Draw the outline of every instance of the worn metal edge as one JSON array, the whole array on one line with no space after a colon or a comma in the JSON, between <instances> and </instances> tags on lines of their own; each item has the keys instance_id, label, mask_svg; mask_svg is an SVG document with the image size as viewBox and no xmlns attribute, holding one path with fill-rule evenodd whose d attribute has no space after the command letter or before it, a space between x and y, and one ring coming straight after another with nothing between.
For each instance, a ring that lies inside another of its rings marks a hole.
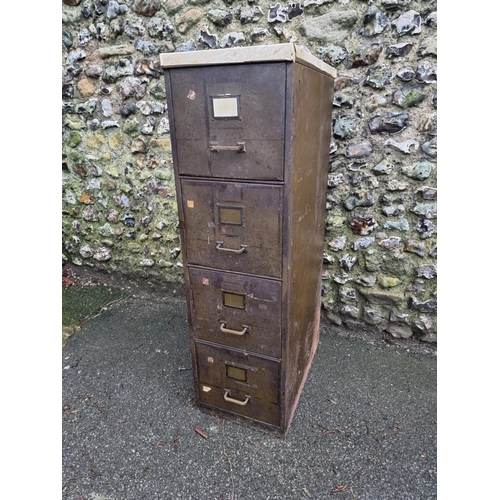
<instances>
[{"instance_id":1,"label":"worn metal edge","mask_svg":"<svg viewBox=\"0 0 500 500\"><path fill-rule=\"evenodd\" d=\"M160 53L160 64L163 69L179 67L202 66L230 64L281 61L296 61L309 67L316 69L333 77L337 75L336 70L308 52L300 47L292 43L286 43L282 44L272 44L268 45L231 48L183 52Z\"/></svg>"},{"instance_id":2,"label":"worn metal edge","mask_svg":"<svg viewBox=\"0 0 500 500\"><path fill-rule=\"evenodd\" d=\"M336 69L322 61L318 58L299 46L292 44L295 52L295 60L300 63L313 69L315 69L325 74L334 78L338 75Z\"/></svg>"}]
</instances>

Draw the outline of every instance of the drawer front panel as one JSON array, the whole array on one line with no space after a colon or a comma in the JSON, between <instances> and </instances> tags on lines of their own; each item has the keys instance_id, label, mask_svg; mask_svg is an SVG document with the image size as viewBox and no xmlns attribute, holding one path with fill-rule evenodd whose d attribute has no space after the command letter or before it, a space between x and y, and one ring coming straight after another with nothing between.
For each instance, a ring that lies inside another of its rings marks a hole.
<instances>
[{"instance_id":1,"label":"drawer front panel","mask_svg":"<svg viewBox=\"0 0 500 500\"><path fill-rule=\"evenodd\" d=\"M251 179L283 180L285 100L285 62L242 65L183 68L171 69L171 86L174 105L173 110L177 147L178 169L180 174L199 176Z\"/></svg>"},{"instance_id":2,"label":"drawer front panel","mask_svg":"<svg viewBox=\"0 0 500 500\"><path fill-rule=\"evenodd\" d=\"M281 358L281 282L266 279L189 267L190 292L192 297L194 337L200 339L274 357Z\"/></svg>"},{"instance_id":3,"label":"drawer front panel","mask_svg":"<svg viewBox=\"0 0 500 500\"><path fill-rule=\"evenodd\" d=\"M279 391L279 372L280 362L220 347L216 347L196 342L196 349L200 402L216 407L228 410L241 415L278 426L280 422Z\"/></svg>"},{"instance_id":4,"label":"drawer front panel","mask_svg":"<svg viewBox=\"0 0 500 500\"><path fill-rule=\"evenodd\" d=\"M279 186L203 181L183 178L181 184L184 219L185 247L187 263L225 270L263 276L281 278L282 268L282 208L283 188Z\"/></svg>"}]
</instances>

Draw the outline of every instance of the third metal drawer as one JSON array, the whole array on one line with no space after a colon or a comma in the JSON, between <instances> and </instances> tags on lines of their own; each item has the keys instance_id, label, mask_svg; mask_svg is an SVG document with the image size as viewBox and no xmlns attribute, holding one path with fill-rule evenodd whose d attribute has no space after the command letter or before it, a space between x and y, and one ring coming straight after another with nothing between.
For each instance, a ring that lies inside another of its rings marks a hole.
<instances>
[{"instance_id":1,"label":"third metal drawer","mask_svg":"<svg viewBox=\"0 0 500 500\"><path fill-rule=\"evenodd\" d=\"M193 327L193 334L195 338L279 358L281 354L281 281L200 268L189 266L190 295Z\"/></svg>"}]
</instances>

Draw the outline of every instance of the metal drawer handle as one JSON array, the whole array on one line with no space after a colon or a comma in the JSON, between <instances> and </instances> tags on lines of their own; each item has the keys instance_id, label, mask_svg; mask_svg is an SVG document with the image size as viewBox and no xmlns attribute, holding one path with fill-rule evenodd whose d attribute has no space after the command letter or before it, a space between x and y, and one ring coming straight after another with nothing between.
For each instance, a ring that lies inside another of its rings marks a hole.
<instances>
[{"instance_id":1,"label":"metal drawer handle","mask_svg":"<svg viewBox=\"0 0 500 500\"><path fill-rule=\"evenodd\" d=\"M249 332L249 327L245 325L242 325L244 330L238 331L226 328L226 323L221 321L220 326L220 330L225 333L241 336L242 336Z\"/></svg>"},{"instance_id":2,"label":"metal drawer handle","mask_svg":"<svg viewBox=\"0 0 500 500\"><path fill-rule=\"evenodd\" d=\"M216 249L218 250L240 254L246 252L247 246L245 245L240 245L240 249L238 250L226 248L223 247L223 242L217 241L216 244Z\"/></svg>"},{"instance_id":3,"label":"metal drawer handle","mask_svg":"<svg viewBox=\"0 0 500 500\"><path fill-rule=\"evenodd\" d=\"M231 394L229 390L225 389L224 390L224 400L241 406L244 406L250 401L251 397L247 395L246 394L245 399L244 401L240 401L229 397Z\"/></svg>"},{"instance_id":4,"label":"metal drawer handle","mask_svg":"<svg viewBox=\"0 0 500 500\"><path fill-rule=\"evenodd\" d=\"M237 146L221 146L216 142L211 142L209 146L209 148L211 152L227 151L236 151L242 153L246 152L245 147L245 142L237 142Z\"/></svg>"}]
</instances>

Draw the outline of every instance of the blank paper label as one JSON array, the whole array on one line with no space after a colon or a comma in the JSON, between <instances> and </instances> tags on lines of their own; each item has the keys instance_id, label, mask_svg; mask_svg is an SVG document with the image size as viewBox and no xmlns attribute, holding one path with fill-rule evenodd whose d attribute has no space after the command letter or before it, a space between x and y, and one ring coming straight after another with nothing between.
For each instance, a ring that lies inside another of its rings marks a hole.
<instances>
[{"instance_id":1,"label":"blank paper label","mask_svg":"<svg viewBox=\"0 0 500 500\"><path fill-rule=\"evenodd\" d=\"M238 97L212 97L213 109L213 118L239 118L238 101Z\"/></svg>"}]
</instances>

